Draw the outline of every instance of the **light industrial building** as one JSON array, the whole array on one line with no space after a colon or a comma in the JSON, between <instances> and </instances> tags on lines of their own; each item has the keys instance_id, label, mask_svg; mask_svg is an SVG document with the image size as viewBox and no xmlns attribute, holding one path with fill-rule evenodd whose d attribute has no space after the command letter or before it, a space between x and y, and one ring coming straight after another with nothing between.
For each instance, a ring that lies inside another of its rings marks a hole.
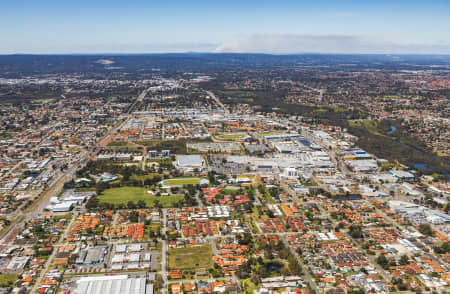
<instances>
[{"instance_id":1,"label":"light industrial building","mask_svg":"<svg viewBox=\"0 0 450 294\"><path fill-rule=\"evenodd\" d=\"M85 277L81 278L76 282L77 286L73 293L78 294L94 294L98 293L119 294L153 294L153 284L146 284L146 278L130 278L126 275L118 275L116 276L99 276Z\"/></svg>"}]
</instances>

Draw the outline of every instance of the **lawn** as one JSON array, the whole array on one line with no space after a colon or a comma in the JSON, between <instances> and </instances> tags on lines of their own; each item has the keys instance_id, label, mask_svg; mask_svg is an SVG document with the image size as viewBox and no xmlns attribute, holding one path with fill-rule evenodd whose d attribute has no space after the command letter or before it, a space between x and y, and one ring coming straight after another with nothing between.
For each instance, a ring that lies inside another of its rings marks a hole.
<instances>
[{"instance_id":1,"label":"lawn","mask_svg":"<svg viewBox=\"0 0 450 294\"><path fill-rule=\"evenodd\" d=\"M19 275L17 274L0 274L0 287L4 287L13 286L16 281L19 277Z\"/></svg>"},{"instance_id":2,"label":"lawn","mask_svg":"<svg viewBox=\"0 0 450 294\"><path fill-rule=\"evenodd\" d=\"M364 119L366 120L349 120L348 122L351 127L355 127L364 128L366 129L373 134L381 136L386 136L384 133L379 130L378 126L379 126L377 121Z\"/></svg>"},{"instance_id":3,"label":"lawn","mask_svg":"<svg viewBox=\"0 0 450 294\"><path fill-rule=\"evenodd\" d=\"M63 215L56 215L52 218L57 222L61 220L61 219L65 219L67 221L71 220L72 216L72 214L65 214Z\"/></svg>"},{"instance_id":4,"label":"lawn","mask_svg":"<svg viewBox=\"0 0 450 294\"><path fill-rule=\"evenodd\" d=\"M152 224L150 225L146 225L144 230L145 234L149 239L150 237L150 232L152 232L156 234L157 233L160 231L160 225L158 224Z\"/></svg>"},{"instance_id":5,"label":"lawn","mask_svg":"<svg viewBox=\"0 0 450 294\"><path fill-rule=\"evenodd\" d=\"M180 269L203 268L211 268L213 264L212 263L212 247L208 244L199 246L184 248L173 248L168 250L168 261L169 269Z\"/></svg>"},{"instance_id":6,"label":"lawn","mask_svg":"<svg viewBox=\"0 0 450 294\"><path fill-rule=\"evenodd\" d=\"M112 141L110 142L109 142L107 146L110 147L135 147L135 145L128 143L130 142L120 141Z\"/></svg>"},{"instance_id":7,"label":"lawn","mask_svg":"<svg viewBox=\"0 0 450 294\"><path fill-rule=\"evenodd\" d=\"M39 104L50 103L56 100L54 99L38 99L34 100L31 102Z\"/></svg>"},{"instance_id":8,"label":"lawn","mask_svg":"<svg viewBox=\"0 0 450 294\"><path fill-rule=\"evenodd\" d=\"M243 283L247 286L245 287L246 291L245 293L254 293L257 288L257 286L253 283L251 279L250 278L248 279L243 280Z\"/></svg>"},{"instance_id":9,"label":"lawn","mask_svg":"<svg viewBox=\"0 0 450 294\"><path fill-rule=\"evenodd\" d=\"M155 162L161 165L161 164L165 165L169 165L172 164L172 159L170 158L148 158L147 161L150 162Z\"/></svg>"},{"instance_id":10,"label":"lawn","mask_svg":"<svg viewBox=\"0 0 450 294\"><path fill-rule=\"evenodd\" d=\"M368 127L377 127L377 122L373 120L369 120L365 119L366 120L349 120L349 125L355 127L359 127L363 126Z\"/></svg>"},{"instance_id":11,"label":"lawn","mask_svg":"<svg viewBox=\"0 0 450 294\"><path fill-rule=\"evenodd\" d=\"M173 178L175 179L171 179L165 180L163 181L163 185L168 186L176 186L191 185L195 185L200 184L200 178Z\"/></svg>"},{"instance_id":12,"label":"lawn","mask_svg":"<svg viewBox=\"0 0 450 294\"><path fill-rule=\"evenodd\" d=\"M161 197L151 196L147 194L147 189L139 187L122 187L116 188L108 189L102 192L102 194L98 196L99 203L109 203L117 205L120 204L126 204L130 201L136 203L140 200L144 200L150 207L154 206L154 203L157 199L163 207L172 207L174 204L183 199L184 196L180 195L162 196Z\"/></svg>"},{"instance_id":13,"label":"lawn","mask_svg":"<svg viewBox=\"0 0 450 294\"><path fill-rule=\"evenodd\" d=\"M238 97L254 97L255 95L256 94L250 91L232 90L227 90L225 91L221 91L224 95L228 95Z\"/></svg>"},{"instance_id":14,"label":"lawn","mask_svg":"<svg viewBox=\"0 0 450 294\"><path fill-rule=\"evenodd\" d=\"M286 133L283 131L274 131L272 132L267 132L259 133L258 136L259 137L261 138L267 136L274 135L278 135Z\"/></svg>"},{"instance_id":15,"label":"lawn","mask_svg":"<svg viewBox=\"0 0 450 294\"><path fill-rule=\"evenodd\" d=\"M237 133L229 133L225 134L222 134L218 136L219 139L228 140L237 140L243 138L247 136L247 134Z\"/></svg>"},{"instance_id":16,"label":"lawn","mask_svg":"<svg viewBox=\"0 0 450 294\"><path fill-rule=\"evenodd\" d=\"M397 99L402 98L408 98L419 99L423 97L419 95L418 95L384 95L383 98Z\"/></svg>"}]
</instances>

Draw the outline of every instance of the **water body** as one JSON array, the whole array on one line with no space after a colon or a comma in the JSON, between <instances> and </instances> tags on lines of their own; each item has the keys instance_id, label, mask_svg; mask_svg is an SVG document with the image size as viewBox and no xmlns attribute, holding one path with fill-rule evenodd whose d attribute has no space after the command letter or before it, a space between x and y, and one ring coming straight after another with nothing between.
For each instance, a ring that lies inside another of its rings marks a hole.
<instances>
[{"instance_id":1,"label":"water body","mask_svg":"<svg viewBox=\"0 0 450 294\"><path fill-rule=\"evenodd\" d=\"M391 129L390 130L386 132L386 134L390 135L396 131L397 129L395 126L391 125L390 127Z\"/></svg>"},{"instance_id":2,"label":"water body","mask_svg":"<svg viewBox=\"0 0 450 294\"><path fill-rule=\"evenodd\" d=\"M429 167L428 169L427 164L426 164L420 163L422 164L416 164L413 166L417 169L425 170L429 170Z\"/></svg>"}]
</instances>

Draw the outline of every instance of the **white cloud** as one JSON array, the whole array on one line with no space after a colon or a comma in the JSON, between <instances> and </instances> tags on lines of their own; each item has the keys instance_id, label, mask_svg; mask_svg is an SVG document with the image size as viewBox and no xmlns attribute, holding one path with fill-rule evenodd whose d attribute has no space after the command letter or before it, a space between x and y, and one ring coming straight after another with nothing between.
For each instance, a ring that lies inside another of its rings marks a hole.
<instances>
[{"instance_id":1,"label":"white cloud","mask_svg":"<svg viewBox=\"0 0 450 294\"><path fill-rule=\"evenodd\" d=\"M410 53L425 54L450 54L450 44L401 44L371 39L362 36L340 35L253 35L235 39L229 42L225 42L219 45L214 51L217 52L250 53L267 53L278 54L301 53L364 53L368 54L387 53L406 54Z\"/></svg>"}]
</instances>

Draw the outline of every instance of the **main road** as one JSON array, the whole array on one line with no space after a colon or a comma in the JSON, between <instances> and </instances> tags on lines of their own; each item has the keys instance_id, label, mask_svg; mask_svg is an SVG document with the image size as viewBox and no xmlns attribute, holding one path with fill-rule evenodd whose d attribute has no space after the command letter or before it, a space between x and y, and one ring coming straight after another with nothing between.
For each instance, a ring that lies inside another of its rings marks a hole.
<instances>
[{"instance_id":1,"label":"main road","mask_svg":"<svg viewBox=\"0 0 450 294\"><path fill-rule=\"evenodd\" d=\"M228 109L215 95L212 91L206 91L209 96L215 101L218 106L224 110L225 114L230 114L229 110Z\"/></svg>"}]
</instances>

